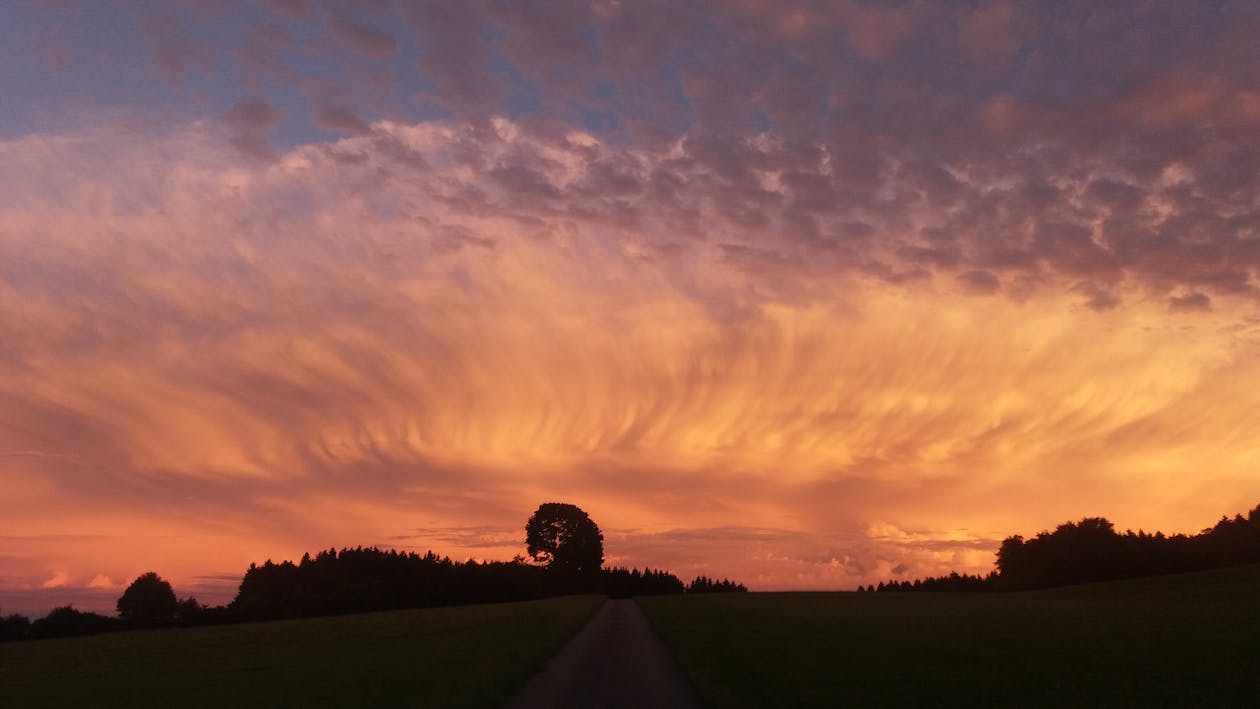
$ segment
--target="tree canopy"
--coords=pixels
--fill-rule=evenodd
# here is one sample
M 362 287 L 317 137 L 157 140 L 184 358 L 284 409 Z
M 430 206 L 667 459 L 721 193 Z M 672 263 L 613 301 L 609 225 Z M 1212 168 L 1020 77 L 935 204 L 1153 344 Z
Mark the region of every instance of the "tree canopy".
M 583 510 L 572 504 L 551 502 L 540 505 L 528 521 L 526 527 L 526 542 L 528 554 L 537 562 L 546 564 L 549 568 L 573 573 L 584 574 L 597 572 L 603 564 L 603 536 L 598 527 Z
M 165 621 L 174 618 L 178 610 L 178 602 L 171 585 L 154 572 L 148 572 L 137 578 L 124 592 L 117 602 L 116 607 L 120 617 L 125 621 L 140 623 L 148 623 Z

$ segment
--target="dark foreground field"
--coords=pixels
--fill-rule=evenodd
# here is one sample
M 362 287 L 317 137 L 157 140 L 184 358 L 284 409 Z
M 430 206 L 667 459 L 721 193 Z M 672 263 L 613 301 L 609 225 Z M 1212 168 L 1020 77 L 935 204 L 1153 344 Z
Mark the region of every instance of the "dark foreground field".
M 201 628 L 144 631 L 0 645 L 0 707 L 348 706 L 496 707 L 522 686 L 585 622 L 604 599 L 587 596 L 519 603 L 455 607 Z
M 753 594 L 646 598 L 639 601 L 692 678 L 706 703 L 714 707 L 818 707 L 887 705 L 1220 706 L 1260 706 L 1260 565 L 1218 571 L 1012 594 L 823 593 Z

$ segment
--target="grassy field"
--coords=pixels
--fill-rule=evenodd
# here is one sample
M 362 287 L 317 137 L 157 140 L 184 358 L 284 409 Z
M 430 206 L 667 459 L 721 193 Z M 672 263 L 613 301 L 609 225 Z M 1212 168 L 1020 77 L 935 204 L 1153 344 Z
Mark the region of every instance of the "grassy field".
M 595 611 L 603 597 L 583 596 L 522 603 L 466 606 L 200 628 L 136 631 L 88 637 L 0 644 L 0 707 L 79 707 L 262 706 L 285 707 L 338 706 L 496 707 L 522 686 Z
M 713 596 L 640 598 L 640 602 L 689 673 L 707 704 L 714 707 L 796 707 L 961 705 L 1006 706 L 1260 706 L 1260 565 L 1218 571 L 1010 594 L 964 594 L 760 593 Z

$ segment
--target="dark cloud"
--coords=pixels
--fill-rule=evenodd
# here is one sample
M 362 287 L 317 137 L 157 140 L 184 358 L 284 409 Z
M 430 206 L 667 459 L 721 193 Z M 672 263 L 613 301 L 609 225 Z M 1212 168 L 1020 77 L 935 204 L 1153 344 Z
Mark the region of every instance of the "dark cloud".
M 185 26 L 174 11 L 148 11 L 142 17 L 143 29 L 150 43 L 158 68 L 170 79 L 183 80 L 192 68 L 207 61 L 207 50 Z
M 1195 291 L 1184 294 L 1185 295 L 1174 296 L 1169 299 L 1169 306 L 1171 310 L 1179 312 L 1203 312 L 1211 310 L 1211 299 L 1207 294 Z
M 317 128 L 364 135 L 375 120 L 454 119 L 483 131 L 498 116 L 543 142 L 562 142 L 575 130 L 600 140 L 577 182 L 531 163 L 542 155 L 507 157 L 485 173 L 521 219 L 533 199 L 538 210 L 643 227 L 646 214 L 680 232 L 745 248 L 791 266 L 865 272 L 877 278 L 916 283 L 930 272 L 954 278 L 974 292 L 1028 298 L 1038 283 L 1093 283 L 1110 293 L 1133 286 L 1169 297 L 1187 288 L 1213 295 L 1257 296 L 1260 151 L 1254 147 L 1260 124 L 1260 54 L 1249 39 L 1260 18 L 1230 3 L 1103 8 L 1090 3 L 894 6 L 737 3 L 564 3 L 430 2 L 332 6 L 321 19 L 335 42 L 370 59 L 414 55 L 416 75 L 351 59 L 345 76 L 301 67 L 294 23 L 254 32 L 236 51 L 240 61 L 274 78 L 298 82 L 311 99 Z M 162 61 L 174 75 L 186 75 L 200 50 L 177 14 L 151 20 L 169 46 Z M 265 157 L 268 143 L 256 132 L 238 132 L 233 139 L 247 153 Z M 296 20 L 310 9 L 303 3 L 277 3 L 272 8 Z M 1086 293 L 1092 309 L 1120 303 Z M 307 46 L 328 61 L 337 48 Z M 557 206 L 561 194 L 583 196 Z M 847 227 L 864 225 L 860 239 Z
M 680 3 L 669 0 L 645 0 L 637 3 L 595 3 L 592 8 L 598 30 L 598 45 L 601 53 L 611 70 L 625 76 L 640 76 L 682 50 L 705 30 L 705 18 L 701 9 L 688 3 Z
M 1000 290 L 1001 283 L 997 276 L 990 272 L 985 270 L 974 269 L 958 274 L 957 280 L 967 291 L 976 294 L 991 294 Z
M 296 18 L 305 17 L 310 13 L 311 5 L 311 0 L 262 0 L 264 4 L 276 12 L 288 17 Z
M 397 543 L 424 542 L 426 550 L 448 548 L 501 550 L 506 547 L 524 547 L 523 523 L 520 527 L 508 527 L 487 525 L 463 527 L 449 527 L 419 528 L 410 533 L 390 536 L 391 546 L 412 546 L 408 544 L 401 545 Z
M 317 105 L 313 112 L 313 121 L 317 127 L 329 131 L 356 134 L 365 134 L 371 132 L 371 126 L 353 111 L 350 107 L 341 105 Z
M 503 50 L 524 68 L 538 72 L 538 78 L 555 77 L 550 73 L 558 67 L 570 72 L 595 60 L 595 48 L 591 42 L 592 3 L 582 0 L 522 0 L 515 2 L 500 2 L 490 3 L 489 19 L 505 32 Z
M 230 130 L 230 142 L 244 154 L 252 158 L 265 160 L 273 158 L 275 153 L 267 138 L 267 134 L 274 130 L 284 116 L 280 111 L 262 99 L 256 98 L 239 102 L 219 117 L 219 121 Z
M 330 35 L 337 41 L 350 48 L 370 57 L 380 59 L 390 57 L 398 51 L 399 45 L 397 39 L 391 34 L 340 12 L 334 12 L 327 18 L 327 27 Z
M 281 112 L 262 99 L 255 98 L 239 102 L 219 118 L 225 125 L 237 132 L 265 133 L 275 128 L 283 116 Z
M 1091 310 L 1101 312 L 1117 308 L 1121 303 L 1120 299 L 1110 290 L 1093 282 L 1086 281 L 1077 284 L 1071 289 L 1085 297 L 1085 306 Z
M 451 3 L 440 0 L 422 0 L 403 4 L 402 10 L 404 17 L 414 32 L 418 50 L 420 71 L 434 83 L 433 96 L 442 106 L 463 116 L 484 119 L 487 114 L 493 114 L 506 94 L 506 86 L 502 76 L 490 72 L 491 49 L 488 45 L 485 18 L 474 3 Z
M 252 31 L 242 46 L 236 50 L 236 56 L 250 71 L 253 77 L 264 76 L 286 82 L 295 83 L 300 80 L 300 73 L 291 66 L 282 53 L 292 47 L 294 42 L 292 35 L 285 27 L 276 23 L 268 22 L 261 24 Z M 253 90 L 261 90 L 261 86 L 253 86 Z

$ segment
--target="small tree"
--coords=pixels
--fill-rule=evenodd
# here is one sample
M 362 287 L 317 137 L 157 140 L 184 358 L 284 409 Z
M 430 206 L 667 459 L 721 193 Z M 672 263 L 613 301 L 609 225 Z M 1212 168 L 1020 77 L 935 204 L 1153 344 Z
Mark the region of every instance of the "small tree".
M 117 602 L 116 607 L 121 618 L 125 621 L 143 624 L 166 621 L 175 617 L 179 608 L 176 596 L 170 584 L 155 573 L 149 572 L 137 578 L 124 592 Z
M 543 503 L 529 519 L 526 526 L 526 541 L 528 554 L 537 562 L 546 564 L 548 568 L 579 574 L 597 573 L 603 562 L 603 536 L 598 527 L 583 510 L 572 504 L 560 503 Z
M 206 608 L 193 597 L 178 600 L 176 615 L 180 621 L 186 623 L 194 621 L 200 617 Z
M 28 634 L 31 623 L 28 617 L 17 614 L 10 614 L 8 615 L 0 616 L 0 642 L 18 640 L 25 638 Z

